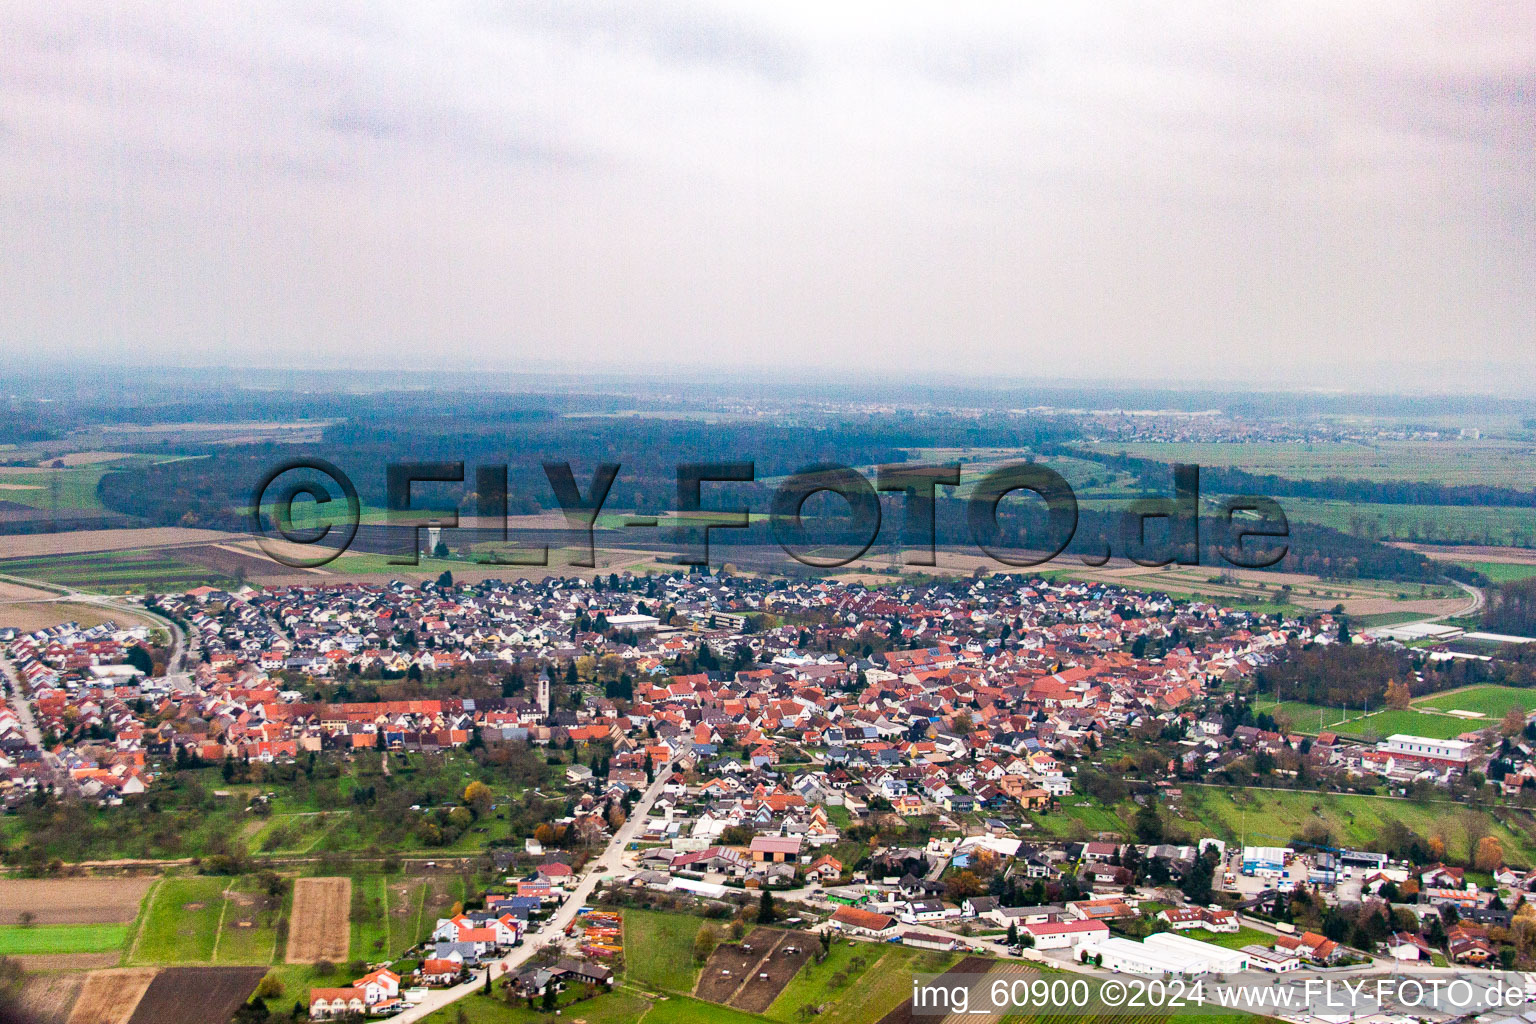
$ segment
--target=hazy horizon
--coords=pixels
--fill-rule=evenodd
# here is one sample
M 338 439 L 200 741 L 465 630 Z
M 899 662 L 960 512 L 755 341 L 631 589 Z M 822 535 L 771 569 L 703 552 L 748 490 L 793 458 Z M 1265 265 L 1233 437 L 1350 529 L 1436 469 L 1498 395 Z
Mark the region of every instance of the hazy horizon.
M 0 229 L 5 236 L 0 314 L 7 349 L 40 364 L 615 373 L 865 374 L 883 377 L 1374 392 L 1524 395 L 1536 394 L 1536 6 L 1421 3 L 1050 11 L 998 6 L 517 3 L 417 7 L 366 3 L 252 12 L 206 2 L 139 7 L 68 0 L 10 5 L 0 16 Z

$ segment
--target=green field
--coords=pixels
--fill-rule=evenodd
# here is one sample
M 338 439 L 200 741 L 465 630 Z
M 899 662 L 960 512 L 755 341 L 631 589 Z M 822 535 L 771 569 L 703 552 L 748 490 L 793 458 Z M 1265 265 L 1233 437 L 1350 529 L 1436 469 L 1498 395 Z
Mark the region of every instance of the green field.
M 234 585 L 232 580 L 210 569 L 178 561 L 165 552 L 157 550 L 124 550 L 116 551 L 2 560 L 0 564 L 0 574 L 8 574 L 88 591 L 104 592 L 185 590 L 204 585 Z
M 1530 578 L 1536 575 L 1536 564 L 1526 564 L 1479 561 L 1459 561 L 1456 563 L 1480 573 L 1493 583 L 1513 582 Z
M 1493 440 L 1387 441 L 1368 444 L 1352 442 L 1289 443 L 1277 442 L 1212 443 L 1188 442 L 1104 442 L 1084 447 L 1109 455 L 1124 453 L 1137 458 L 1237 468 L 1254 474 L 1271 474 L 1290 479 L 1320 480 L 1332 477 L 1378 481 L 1414 481 L 1449 485 L 1476 484 L 1536 489 L 1536 461 L 1531 458 L 1532 445 L 1528 442 Z
M 246 876 L 236 880 L 227 892 L 212 962 L 216 964 L 236 966 L 272 964 L 279 959 L 278 922 L 291 912 L 291 892 L 278 899 L 271 899 L 262 893 L 254 877 Z
M 703 919 L 684 915 L 627 909 L 623 913 L 626 972 L 631 981 L 651 988 L 677 992 L 690 992 L 699 971 L 693 957 L 693 944 Z
M 824 962 L 809 961 L 769 1007 L 767 1016 L 784 1024 L 798 1024 L 805 1019 L 798 1013 L 803 1006 L 832 1003 L 831 1008 L 814 1019 L 828 1024 L 861 1024 L 879 1019 L 910 996 L 913 974 L 941 973 L 958 960 L 956 955 L 917 950 L 907 947 L 841 940 L 835 942 Z
M 135 964 L 172 964 L 205 965 L 212 962 L 224 904 L 224 890 L 232 884 L 232 879 L 208 877 L 167 878 L 157 884 L 148 897 L 146 910 L 141 914 L 139 927 L 129 951 L 128 962 Z
M 1499 839 L 1510 863 L 1536 865 L 1536 848 L 1529 831 L 1536 822 L 1527 812 L 1503 810 L 1500 814 L 1519 825 L 1511 828 L 1488 812 L 1443 801 L 1420 802 L 1376 796 L 1190 786 L 1184 789 L 1182 817 L 1192 825 L 1203 826 L 1208 834 L 1232 841 L 1245 837 L 1250 846 L 1299 837 L 1306 828 L 1321 822 L 1338 845 L 1367 847 L 1381 837 L 1384 824 L 1394 819 L 1425 839 L 1438 835 L 1446 842 L 1449 857 L 1465 860 L 1469 856 L 1468 837 L 1484 832 Z
M 1287 701 L 1272 703 L 1262 696 L 1254 704 L 1254 711 L 1267 713 L 1279 720 L 1284 719 L 1289 721 L 1291 728 L 1299 732 L 1315 734 L 1320 731 L 1330 731 L 1346 722 L 1349 718 L 1358 716 L 1358 711 L 1353 712 L 1299 701 Z
M 1320 525 L 1358 536 L 1413 541 L 1509 546 L 1529 546 L 1536 524 L 1532 509 L 1518 506 L 1432 505 L 1388 504 L 1291 497 L 1279 499 L 1289 521 Z
M 0 926 L 0 955 L 95 953 L 108 952 L 122 949 L 130 932 L 130 924 L 63 924 L 59 925 L 12 925 Z
M 1488 685 L 1481 685 L 1428 697 L 1415 702 L 1414 707 L 1438 709 L 1444 711 L 1458 710 L 1482 713 L 1487 719 L 1498 720 L 1511 709 L 1518 708 L 1524 711 L 1536 710 L 1536 690 Z
M 1197 940 L 1230 949 L 1239 949 L 1244 946 L 1254 944 L 1269 947 L 1273 942 L 1275 937 L 1268 933 L 1244 926 L 1236 932 L 1226 933 L 1211 933 L 1199 928 L 1179 933 Z
M 0 499 L 35 508 L 96 512 L 107 511 L 97 497 L 97 483 L 110 468 L 130 465 L 134 460 L 124 459 L 113 462 L 42 470 L 38 469 L 0 467 Z
M 1087 796 L 1076 795 L 1062 798 L 1057 809 L 1047 814 L 1026 812 L 1026 818 L 1035 824 L 1036 828 L 1052 836 L 1066 837 L 1088 833 L 1126 833 L 1130 813 L 1134 813 L 1134 808 L 1128 808 L 1125 814 L 1120 813 L 1120 809 L 1109 807 Z
M 1363 715 L 1359 708 L 1345 710 L 1297 701 L 1271 703 L 1260 700 L 1253 710 L 1288 720 L 1291 728 L 1300 733 L 1315 734 L 1320 731 L 1330 731 L 1350 737 L 1374 736 L 1380 738 L 1402 733 L 1440 739 L 1448 739 L 1495 725 L 1502 711 L 1488 719 L 1467 719 L 1436 713 L 1442 706 L 1425 702 L 1416 706 L 1426 706 L 1432 710 L 1386 709 Z M 1536 708 L 1536 701 L 1527 697 L 1531 707 Z M 1480 687 L 1477 689 L 1511 689 L 1492 687 Z M 1467 707 L 1463 710 L 1483 710 L 1477 707 Z

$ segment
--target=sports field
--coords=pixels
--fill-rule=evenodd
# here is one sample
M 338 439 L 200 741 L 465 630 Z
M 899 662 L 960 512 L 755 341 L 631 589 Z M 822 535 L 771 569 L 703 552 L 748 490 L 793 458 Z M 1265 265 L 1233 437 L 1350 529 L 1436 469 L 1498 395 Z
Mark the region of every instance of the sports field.
M 1496 706 L 1499 702 L 1490 698 L 1467 698 L 1458 703 L 1450 694 L 1416 701 L 1410 709 L 1384 709 L 1363 713 L 1361 708 L 1343 709 L 1295 701 L 1274 702 L 1263 698 L 1254 705 L 1255 712 L 1265 712 L 1286 723 L 1296 732 L 1308 734 L 1330 731 L 1346 736 L 1384 738 L 1398 732 L 1438 739 L 1450 739 L 1497 725 L 1503 711 L 1481 718 L 1456 716 L 1444 713 L 1453 708 L 1478 712 L 1482 707 L 1466 707 L 1468 703 Z M 1536 708 L 1532 691 L 1513 690 L 1526 695 L 1530 708 Z M 1512 690 L 1504 687 L 1477 687 L 1478 690 Z M 1450 699 L 1448 706 L 1437 702 Z
M 1448 711 L 1462 711 L 1478 713 L 1490 719 L 1499 720 L 1510 710 L 1516 708 L 1528 712 L 1536 709 L 1536 690 L 1502 686 L 1482 685 L 1433 695 L 1413 702 L 1415 707 Z

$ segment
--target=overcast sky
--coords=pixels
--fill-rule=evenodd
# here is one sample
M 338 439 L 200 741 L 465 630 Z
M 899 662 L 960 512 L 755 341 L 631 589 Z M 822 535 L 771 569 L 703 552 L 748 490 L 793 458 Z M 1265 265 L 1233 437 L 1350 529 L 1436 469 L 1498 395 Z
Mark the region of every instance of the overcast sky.
M 210 3 L 8 0 L 0 19 L 0 347 L 37 358 L 269 366 L 858 369 L 878 373 L 1267 382 L 1287 385 L 1522 389 L 1536 365 L 1536 4 L 1467 2 L 956 5 L 556 0 L 528 3 Z

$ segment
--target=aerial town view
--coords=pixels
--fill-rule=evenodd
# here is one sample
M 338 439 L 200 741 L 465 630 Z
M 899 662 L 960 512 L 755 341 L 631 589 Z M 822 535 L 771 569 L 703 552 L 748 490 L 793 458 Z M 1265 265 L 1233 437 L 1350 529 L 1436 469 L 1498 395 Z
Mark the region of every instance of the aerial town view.
M 740 4 L 721 2 L 260 5 L 54 0 L 0 11 L 0 499 L 0 1024 L 561 1024 L 1034 1024 L 1225 1021 L 1528 1024 L 1536 1020 L 1536 7 L 1433 0 L 1292 7 Z

